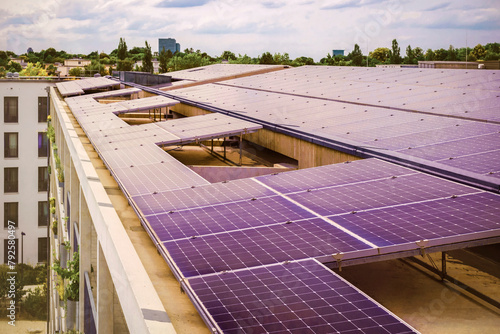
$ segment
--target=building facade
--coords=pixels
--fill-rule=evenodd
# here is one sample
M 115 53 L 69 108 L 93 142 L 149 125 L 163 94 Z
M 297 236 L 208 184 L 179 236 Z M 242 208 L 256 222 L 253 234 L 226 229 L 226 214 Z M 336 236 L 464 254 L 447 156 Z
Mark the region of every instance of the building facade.
M 47 120 L 47 94 L 46 87 L 50 85 L 47 81 L 35 81 L 19 79 L 0 80 L 1 118 L 1 134 L 0 139 L 3 153 L 0 165 L 2 185 L 0 192 L 0 208 L 3 221 L 3 227 L 0 231 L 0 242 L 2 246 L 0 252 L 2 263 L 8 263 L 9 258 L 7 250 L 8 240 L 14 238 L 16 244 L 15 261 L 34 265 L 47 262 L 47 228 L 49 211 L 48 207 L 47 188 L 48 171 L 47 162 L 48 143 L 46 134 Z
M 170 50 L 173 54 L 176 52 L 180 52 L 180 44 L 175 42 L 177 41 L 176 40 L 172 38 L 167 38 L 165 39 L 161 38 L 160 37 L 158 46 L 159 44 L 158 52 L 160 52 L 163 50 L 161 49 Z

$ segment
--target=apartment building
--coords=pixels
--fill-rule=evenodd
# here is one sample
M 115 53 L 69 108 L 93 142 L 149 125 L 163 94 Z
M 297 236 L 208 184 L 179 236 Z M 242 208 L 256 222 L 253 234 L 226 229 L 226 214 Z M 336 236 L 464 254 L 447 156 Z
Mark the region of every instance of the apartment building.
M 48 166 L 47 162 L 48 144 L 46 132 L 48 111 L 47 104 L 48 97 L 47 88 L 51 83 L 45 80 L 26 80 L 17 78 L 0 80 L 1 118 L 1 133 L 0 139 L 3 150 L 0 166 L 2 185 L 0 193 L 0 208 L 3 221 L 3 227 L 0 231 L 0 242 L 2 246 L 0 250 L 0 257 L 3 263 L 8 263 L 8 255 L 7 248 L 9 236 L 16 241 L 15 261 L 34 265 L 47 262 L 47 228 L 49 211 L 47 194 L 48 176 Z

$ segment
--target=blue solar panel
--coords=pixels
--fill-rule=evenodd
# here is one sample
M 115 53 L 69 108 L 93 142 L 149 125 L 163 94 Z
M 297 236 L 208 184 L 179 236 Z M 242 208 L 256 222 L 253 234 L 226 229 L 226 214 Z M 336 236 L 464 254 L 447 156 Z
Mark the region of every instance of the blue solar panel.
M 443 243 L 454 238 L 462 239 L 480 238 L 482 233 L 486 235 L 493 233 L 498 234 L 500 230 L 500 196 L 484 192 L 432 201 L 375 210 L 353 214 L 345 214 L 330 217 L 333 221 L 365 239 L 381 247 L 411 243 L 410 248 L 418 248 L 414 242 L 426 239 L 435 239 Z
M 284 261 L 308 258 L 334 254 L 341 252 L 347 252 L 371 249 L 371 247 L 321 219 L 317 218 L 286 224 L 280 224 L 241 230 L 225 233 L 221 233 L 186 239 L 181 239 L 163 243 L 167 250 L 179 269 L 185 277 L 189 277 L 198 275 L 280 262 Z
M 374 333 L 415 333 L 415 330 L 339 276 L 314 260 L 306 260 L 214 275 L 208 275 L 189 279 L 189 285 L 196 294 L 204 308 L 215 322 L 222 333 Z
M 256 200 L 249 199 L 230 203 L 204 207 L 193 209 L 189 209 L 156 215 L 146 217 L 150 225 L 155 231 L 160 241 L 166 241 L 170 240 L 243 229 L 247 228 L 301 220 L 308 218 L 312 218 L 314 215 L 306 210 L 299 207 L 287 200 L 279 196 L 274 196 Z

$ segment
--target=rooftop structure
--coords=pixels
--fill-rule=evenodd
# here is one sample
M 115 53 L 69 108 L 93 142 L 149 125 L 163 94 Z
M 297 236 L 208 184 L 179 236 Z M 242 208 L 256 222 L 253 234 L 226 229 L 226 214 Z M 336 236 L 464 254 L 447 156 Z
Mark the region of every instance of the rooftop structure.
M 91 168 L 89 156 L 79 149 L 82 140 L 91 142 L 86 151 L 102 160 L 152 242 L 150 246 L 160 254 L 210 332 L 253 331 L 343 332 L 347 331 L 403 333 L 417 331 L 413 323 L 403 320 L 329 269 L 352 265 L 497 243 L 500 239 L 500 185 L 499 176 L 500 126 L 497 110 L 500 77 L 493 71 L 453 71 L 319 67 L 308 66 L 292 69 L 219 66 L 170 74 L 197 86 L 164 90 L 132 84 L 126 90 L 59 98 L 55 90 L 50 91 L 59 148 L 64 146 L 64 173 L 71 178 L 61 191 L 54 183 L 50 191 L 57 194 L 61 215 L 71 211 L 67 239 L 80 246 L 81 277 L 91 276 L 91 267 L 98 267 L 95 280 L 104 284 L 104 290 L 89 279 L 81 283 L 80 329 L 87 325 L 102 331 L 123 326 L 130 332 L 171 331 L 178 326 L 165 310 L 169 304 L 152 286 L 157 275 L 148 275 L 145 262 L 136 255 L 139 251 L 124 233 L 125 223 L 116 218 L 115 205 L 105 198 L 102 178 Z M 211 183 L 166 153 L 163 145 L 197 143 L 230 135 L 295 159 L 300 169 L 290 172 Z M 131 126 L 119 114 L 149 110 L 170 111 L 184 118 Z M 82 94 L 73 87 L 57 86 L 66 95 Z M 103 301 L 102 293 L 117 295 L 117 303 Z M 96 87 L 99 79 L 88 79 L 81 87 Z M 115 313 L 111 324 L 98 320 Z M 92 300 L 101 300 L 96 312 L 92 311 Z M 481 87 L 482 95 L 475 94 L 474 82 Z M 94 322 L 82 324 L 91 312 Z M 129 95 L 131 100 L 113 99 Z M 79 127 L 86 136 L 76 135 Z

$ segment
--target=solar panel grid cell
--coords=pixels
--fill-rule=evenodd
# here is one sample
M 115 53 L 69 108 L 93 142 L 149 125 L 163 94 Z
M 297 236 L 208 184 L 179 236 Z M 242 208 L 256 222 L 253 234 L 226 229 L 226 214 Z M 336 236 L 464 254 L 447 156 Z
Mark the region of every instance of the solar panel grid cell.
M 324 216 L 350 212 L 356 212 L 364 210 L 418 202 L 435 200 L 441 198 L 473 193 L 477 192 L 477 190 L 469 187 L 447 181 L 429 175 L 417 173 L 419 174 L 404 175 L 396 178 L 391 177 L 372 181 L 321 189 L 310 192 L 302 192 L 288 195 L 291 199 L 311 209 L 317 213 Z
M 190 188 L 163 193 L 151 194 L 141 196 L 133 197 L 134 201 L 141 210 L 144 215 L 156 214 L 176 210 L 201 207 L 250 199 L 255 198 L 259 199 L 276 194 L 265 187 L 250 179 L 233 180 L 226 183 L 215 183 L 208 186 L 198 186 L 195 188 Z
M 293 222 L 314 217 L 311 213 L 294 205 L 290 202 L 279 196 L 272 196 L 253 201 L 247 200 L 193 209 L 184 210 L 154 215 L 145 217 L 156 232 L 161 242 L 171 240 L 237 230 L 280 223 L 284 223 L 288 221 Z
M 221 330 L 225 333 L 249 332 L 258 333 L 327 333 L 336 332 L 347 333 L 351 331 L 361 333 L 413 333 L 414 330 L 331 271 L 312 260 L 256 268 L 222 274 L 197 277 L 189 280 L 189 285 L 196 293 Z
M 286 194 L 311 189 L 342 185 L 372 180 L 382 178 L 416 173 L 415 171 L 376 159 L 367 159 L 348 163 L 323 166 L 312 169 L 306 169 L 273 175 L 257 177 L 256 179 L 281 193 Z
M 319 218 L 313 218 L 289 224 L 279 224 L 204 236 L 195 238 L 175 240 L 163 243 L 168 252 L 184 276 L 188 277 L 227 270 L 232 270 L 291 260 L 301 259 L 342 252 L 346 253 L 350 252 L 370 249 L 371 247 Z
M 460 196 L 456 198 L 448 198 L 422 203 L 409 204 L 401 207 L 383 208 L 355 214 L 346 214 L 329 217 L 335 222 L 364 238 L 382 247 L 399 244 L 412 243 L 408 248 L 415 248 L 415 241 L 427 239 L 441 239 L 455 237 L 464 234 L 469 234 L 500 229 L 500 200 L 499 196 L 488 193 L 479 193 Z

